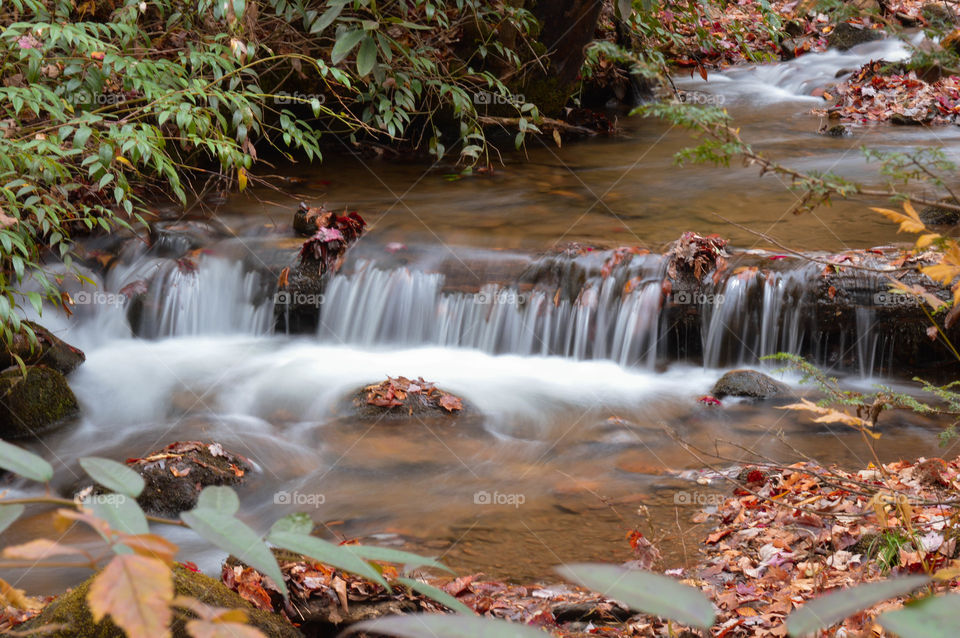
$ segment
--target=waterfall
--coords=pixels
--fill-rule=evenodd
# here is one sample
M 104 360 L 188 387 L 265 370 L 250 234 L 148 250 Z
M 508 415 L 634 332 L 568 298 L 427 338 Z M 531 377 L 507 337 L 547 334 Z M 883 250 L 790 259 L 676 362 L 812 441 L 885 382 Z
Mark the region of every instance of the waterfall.
M 563 356 L 580 359 L 612 359 L 624 365 L 654 365 L 660 312 L 660 279 L 645 282 L 621 295 L 621 277 L 591 277 L 574 299 L 562 298 L 557 290 L 534 289 L 523 291 L 516 287 L 487 284 L 475 293 L 444 291 L 444 275 L 401 268 L 387 271 L 365 262 L 353 274 L 333 276 L 324 296 L 318 333 L 321 339 L 334 343 L 408 346 L 429 344 L 473 348 L 492 353 Z
M 817 294 L 822 268 L 818 265 L 731 266 L 716 282 L 708 275 L 693 291 L 675 290 L 665 295 L 666 260 L 659 255 L 634 255 L 616 260 L 613 252 L 597 251 L 583 255 L 554 254 L 520 263 L 520 271 L 472 286 L 439 262 L 385 265 L 377 261 L 356 259 L 328 279 L 323 294 L 309 302 L 321 306 L 315 339 L 330 345 L 413 347 L 428 345 L 479 350 L 486 353 L 610 360 L 626 367 L 654 368 L 675 359 L 701 361 L 707 368 L 758 364 L 761 358 L 781 351 L 806 355 L 816 363 L 849 367 L 868 378 L 887 361 L 895 336 L 874 326 L 874 310 L 860 307 L 849 329 L 818 325 Z M 191 253 L 192 257 L 164 257 L 148 247 L 129 243 L 104 278 L 88 272 L 97 288 L 72 288 L 80 343 L 96 342 L 87 333 L 97 324 L 101 338 L 158 338 L 199 335 L 261 335 L 273 332 L 275 298 L 296 292 L 277 293 L 273 274 L 241 259 L 204 252 Z M 873 275 L 854 274 L 849 288 L 866 295 L 882 286 Z

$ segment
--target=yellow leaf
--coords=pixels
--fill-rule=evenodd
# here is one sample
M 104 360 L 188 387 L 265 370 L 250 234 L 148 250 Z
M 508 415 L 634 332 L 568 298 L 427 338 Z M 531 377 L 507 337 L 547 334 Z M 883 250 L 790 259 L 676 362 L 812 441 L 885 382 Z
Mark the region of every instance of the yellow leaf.
M 7 606 L 21 610 L 38 611 L 43 608 L 44 603 L 38 599 L 26 596 L 24 591 L 19 589 L 14 588 L 1 578 L 0 581 L 0 606 Z
M 193 620 L 186 623 L 186 628 L 189 634 L 194 638 L 267 638 L 264 634 L 256 628 L 249 625 L 232 622 L 214 622 L 202 620 Z
M 131 162 L 126 158 L 122 156 L 119 155 L 115 157 L 116 161 L 130 168 L 134 168 Z
M 931 279 L 947 285 L 951 284 L 956 277 L 960 274 L 960 267 L 942 263 L 929 266 L 925 266 L 920 269 L 922 273 Z
M 916 242 L 916 246 L 919 250 L 928 246 L 934 241 L 940 238 L 942 236 L 937 233 L 928 233 L 920 236 Z
M 3 551 L 3 557 L 7 558 L 29 560 L 43 560 L 51 556 L 58 555 L 85 555 L 79 549 L 69 546 L 60 544 L 54 541 L 48 539 L 40 538 L 21 545 L 6 547 Z
M 238 178 L 239 190 L 242 191 L 246 188 L 247 184 L 247 174 L 245 168 L 241 167 L 238 170 Z
M 129 638 L 169 638 L 171 634 L 169 627 L 173 616 L 170 604 L 175 593 L 170 569 L 160 560 L 134 554 L 116 555 L 99 575 L 94 578 L 87 595 L 87 601 L 95 623 L 99 622 L 109 613 L 113 622 L 124 631 Z
M 907 215 L 888 209 L 876 208 L 871 209 L 881 214 L 893 221 L 900 224 L 899 232 L 910 232 L 917 233 L 925 230 L 925 226 L 911 206 L 907 209 L 909 202 L 905 202 L 904 206 L 908 213 Z M 910 215 L 911 211 L 914 214 Z

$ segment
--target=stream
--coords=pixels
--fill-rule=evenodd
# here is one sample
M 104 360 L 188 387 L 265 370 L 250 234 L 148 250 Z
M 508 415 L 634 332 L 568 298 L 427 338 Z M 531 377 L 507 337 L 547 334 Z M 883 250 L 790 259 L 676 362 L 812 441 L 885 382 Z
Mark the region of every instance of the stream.
M 74 459 L 88 454 L 118 459 L 143 456 L 176 440 L 208 439 L 251 459 L 257 470 L 241 489 L 241 517 L 260 532 L 284 514 L 305 510 L 334 537 L 354 538 L 436 556 L 463 575 L 477 571 L 517 581 L 548 579 L 559 562 L 630 560 L 627 532 L 635 526 L 655 540 L 669 566 L 693 562 L 703 531 L 690 517 L 729 487 L 673 437 L 726 457 L 725 468 L 754 454 L 791 463 L 800 453 L 854 468 L 869 464 L 869 453 L 853 429 L 821 424 L 772 404 L 727 401 L 719 408 L 697 402 L 724 371 L 740 364 L 772 368 L 757 357 L 817 340 L 816 327 L 798 320 L 804 266 L 784 265 L 774 284 L 761 291 L 731 279 L 704 329 L 702 361 L 678 357 L 663 340 L 658 304 L 664 261 L 657 255 L 685 230 L 720 234 L 745 251 L 764 244 L 756 236 L 723 222 L 714 213 L 808 251 L 865 248 L 892 241 L 894 227 L 862 205 L 842 202 L 800 217 L 788 213 L 797 199 L 775 175 L 758 179 L 753 168 L 675 167 L 672 157 L 692 139 L 660 122 L 614 114 L 624 134 L 556 146 L 538 141 L 487 176 L 449 180 L 450 168 L 331 155 L 320 165 L 284 167 L 289 199 L 263 187 L 224 202 L 209 225 L 171 222 L 150 249 L 141 241 L 90 240 L 83 249 L 117 257 L 105 276 L 89 273 L 99 287 L 65 284 L 79 302 L 73 318 L 46 311 L 41 323 L 86 353 L 88 361 L 68 378 L 84 410 L 80 423 L 31 447 L 55 464 L 55 488 L 68 496 L 83 475 Z M 726 106 L 756 148 L 802 170 L 833 170 L 855 179 L 872 179 L 859 146 L 894 148 L 939 144 L 957 155 L 960 130 L 881 126 L 855 129 L 848 138 L 820 137 L 811 91 L 871 59 L 906 57 L 904 45 L 886 40 L 782 63 L 678 80 L 681 90 Z M 326 288 L 316 334 L 288 335 L 275 327 L 276 281 L 267 270 L 288 260 L 300 243 L 288 226 L 298 200 L 359 211 L 371 226 Z M 422 377 L 463 398 L 472 408 L 462 416 L 382 421 L 353 414 L 349 400 L 357 389 L 390 376 Z M 878 373 L 894 344 L 874 336 L 866 315 L 832 370 L 850 387 L 868 389 L 879 383 L 907 389 L 908 381 Z M 877 451 L 883 460 L 950 454 L 937 447 L 938 421 L 896 411 L 885 417 Z M 608 247 L 638 245 L 651 249 L 605 278 L 596 275 L 609 254 L 601 250 L 572 256 L 556 250 L 571 243 Z M 58 592 L 84 578 L 84 572 L 32 570 L 9 582 L 34 594 Z M 181 556 L 216 574 L 224 556 L 184 530 L 162 531 L 181 546 Z M 49 530 L 49 513 L 22 520 L 5 534 L 10 544 Z M 137 280 L 149 282 L 144 302 L 133 313 L 115 294 Z M 554 297 L 531 283 L 533 275 L 550 278 L 576 302 Z M 10 495 L 29 495 L 36 487 L 14 483 Z M 800 393 L 809 392 L 794 376 L 779 376 Z

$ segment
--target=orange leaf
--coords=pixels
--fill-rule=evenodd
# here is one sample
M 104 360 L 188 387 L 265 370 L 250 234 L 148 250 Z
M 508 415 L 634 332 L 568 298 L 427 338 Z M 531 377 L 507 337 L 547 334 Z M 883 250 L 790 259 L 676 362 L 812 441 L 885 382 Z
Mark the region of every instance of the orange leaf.
M 87 600 L 94 622 L 100 622 L 108 613 L 114 623 L 123 630 L 129 638 L 169 638 L 171 634 L 169 627 L 173 615 L 170 606 L 174 596 L 174 589 L 171 571 L 166 564 L 159 560 L 135 554 L 116 555 L 99 575 L 95 577 L 88 591 Z
M 179 549 L 177 545 L 160 536 L 153 534 L 145 534 L 133 535 L 117 532 L 118 540 L 139 555 L 158 559 L 169 565 L 172 565 L 174 557 Z

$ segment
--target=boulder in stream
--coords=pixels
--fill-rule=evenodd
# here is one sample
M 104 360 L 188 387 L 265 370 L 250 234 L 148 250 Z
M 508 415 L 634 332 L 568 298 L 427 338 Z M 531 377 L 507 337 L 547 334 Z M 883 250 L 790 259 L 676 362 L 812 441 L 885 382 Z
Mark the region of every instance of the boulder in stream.
M 396 378 L 388 377 L 385 381 L 370 385 L 357 392 L 353 402 L 362 416 L 377 416 L 384 415 L 401 417 L 425 414 L 442 414 L 453 415 L 463 413 L 464 407 L 462 399 L 439 388 L 433 383 L 420 378 L 413 380 L 401 376 Z
M 97 624 L 93 620 L 86 599 L 93 577 L 54 600 L 36 617 L 18 628 L 24 631 L 37 631 L 37 634 L 54 638 L 125 638 L 126 634 L 107 617 Z M 221 583 L 205 575 L 177 565 L 173 570 L 175 595 L 193 598 L 211 606 L 227 609 L 242 609 L 247 617 L 247 624 L 257 628 L 272 638 L 295 638 L 302 637 L 301 633 L 281 615 L 259 610 Z M 182 609 L 175 616 L 170 628 L 174 638 L 186 638 L 190 636 L 185 627 L 187 620 L 194 617 L 193 613 Z M 52 631 L 38 631 L 45 625 L 58 626 Z
M 790 387 L 758 371 L 747 369 L 737 369 L 725 373 L 716 383 L 711 390 L 711 394 L 719 399 L 728 396 L 758 399 L 766 399 L 790 396 Z
M 210 485 L 241 485 L 252 468 L 252 463 L 244 457 L 227 451 L 218 443 L 206 443 L 199 441 L 184 441 L 174 443 L 154 453 L 142 458 L 128 459 L 126 463 L 144 477 L 146 485 L 138 501 L 145 511 L 164 516 L 174 516 L 183 511 L 192 509 L 196 504 L 198 495 L 203 488 Z
M 0 438 L 13 440 L 32 438 L 54 430 L 78 416 L 79 410 L 77 399 L 61 373 L 54 368 L 43 365 L 27 366 L 25 375 L 18 367 L 12 367 L 0 373 Z
M 37 339 L 36 345 L 32 345 L 26 335 L 21 332 L 15 335 L 12 344 L 0 346 L 0 370 L 17 365 L 15 356 L 20 358 L 27 365 L 43 364 L 65 375 L 71 373 L 85 361 L 85 356 L 82 351 L 70 345 L 57 337 L 44 327 L 32 322 L 22 322 L 33 331 Z
M 827 43 L 829 47 L 838 49 L 844 51 L 860 44 L 881 39 L 885 36 L 882 31 L 866 28 L 846 22 L 841 22 L 833 29 L 827 37 Z

